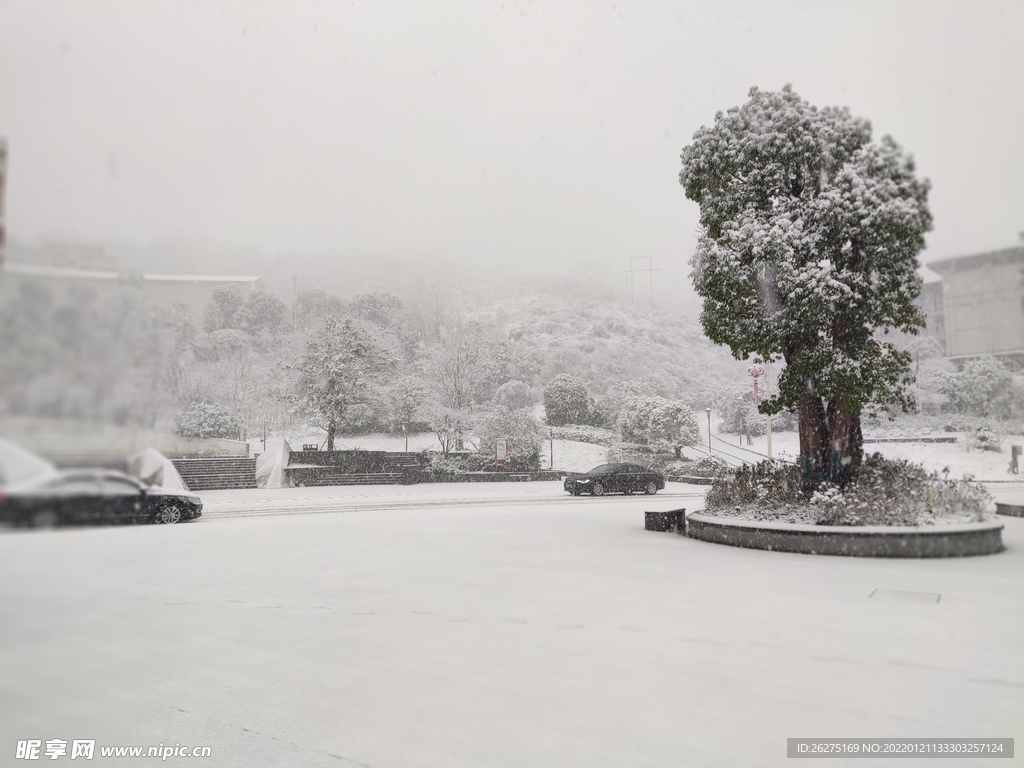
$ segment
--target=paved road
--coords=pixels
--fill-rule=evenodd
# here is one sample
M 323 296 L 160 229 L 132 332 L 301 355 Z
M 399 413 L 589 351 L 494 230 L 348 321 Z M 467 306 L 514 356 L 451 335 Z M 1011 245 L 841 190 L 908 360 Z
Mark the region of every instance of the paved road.
M 557 482 L 534 482 L 530 483 L 495 483 L 427 484 L 408 486 L 348 486 L 218 491 L 201 493 L 204 504 L 203 520 L 287 514 L 342 512 L 377 509 L 421 509 L 443 507 L 525 506 L 558 504 L 571 505 L 604 505 L 624 502 L 647 509 L 669 509 L 686 508 L 691 511 L 702 506 L 707 487 L 668 482 L 666 489 L 653 496 L 639 495 L 628 498 L 617 496 L 598 498 L 569 496 Z
M 738 549 L 643 530 L 643 509 L 684 505 L 702 491 L 681 486 L 654 497 L 575 499 L 537 483 L 538 487 L 305 489 L 302 496 L 257 491 L 209 496 L 210 517 L 191 524 L 0 533 L 0 765 L 12 764 L 18 739 L 95 739 L 98 745 L 210 745 L 213 757 L 166 763 L 217 766 L 370 766 L 374 768 L 516 766 L 784 766 L 786 737 L 1014 737 L 1024 745 L 1024 520 L 1006 519 L 1005 553 L 988 557 L 911 561 L 809 556 Z M 129 765 L 139 760 L 96 758 L 90 765 Z M 957 767 L 1014 763 L 958 759 Z M 345 514 L 289 514 L 336 509 Z

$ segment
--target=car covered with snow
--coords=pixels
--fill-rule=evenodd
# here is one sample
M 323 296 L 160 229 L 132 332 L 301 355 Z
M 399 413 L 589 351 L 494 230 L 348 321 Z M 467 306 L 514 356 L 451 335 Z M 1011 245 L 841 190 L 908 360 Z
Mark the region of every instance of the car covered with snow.
M 196 518 L 202 514 L 202 500 L 194 494 L 152 486 L 121 472 L 99 469 L 63 470 L 51 476 L 0 489 L 0 522 L 38 527 L 48 527 L 64 524 L 156 523 L 172 524 Z
M 628 495 L 641 492 L 652 495 L 665 487 L 664 475 L 648 468 L 633 463 L 613 463 L 600 465 L 583 474 L 570 474 L 564 481 L 563 488 L 575 497 L 585 493 L 595 496 L 601 496 L 607 493 L 622 493 Z

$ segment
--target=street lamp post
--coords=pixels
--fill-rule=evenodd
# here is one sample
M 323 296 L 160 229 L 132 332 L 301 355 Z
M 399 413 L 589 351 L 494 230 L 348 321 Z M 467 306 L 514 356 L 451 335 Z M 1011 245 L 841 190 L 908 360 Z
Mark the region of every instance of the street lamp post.
M 709 456 L 712 455 L 711 438 L 711 408 L 706 408 L 706 412 L 708 421 L 708 440 Z
M 402 422 L 402 430 L 405 437 L 405 452 L 408 453 L 408 422 Z

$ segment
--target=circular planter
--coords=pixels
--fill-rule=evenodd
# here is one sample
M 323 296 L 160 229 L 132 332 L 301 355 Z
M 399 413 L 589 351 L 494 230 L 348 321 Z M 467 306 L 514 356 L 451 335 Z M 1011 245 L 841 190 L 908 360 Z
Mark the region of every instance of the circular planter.
M 1024 502 L 996 502 L 996 513 L 999 515 L 1020 517 L 1024 517 Z
M 866 526 L 823 526 L 737 520 L 695 513 L 686 517 L 685 534 L 693 539 L 734 546 L 797 553 L 868 557 L 922 558 L 972 556 L 998 553 L 1004 549 L 1001 537 L 1003 523 L 998 521 L 926 527 Z

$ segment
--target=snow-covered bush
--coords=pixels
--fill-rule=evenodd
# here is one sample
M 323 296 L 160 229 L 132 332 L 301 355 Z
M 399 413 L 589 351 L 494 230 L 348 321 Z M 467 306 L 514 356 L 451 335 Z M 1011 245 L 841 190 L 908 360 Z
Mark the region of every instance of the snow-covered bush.
M 539 469 L 540 459 L 540 426 L 537 420 L 528 409 L 513 409 L 499 407 L 481 418 L 475 431 L 480 440 L 481 452 L 493 459 L 496 439 L 507 439 L 510 443 L 510 451 L 508 455 L 508 466 L 513 469 L 523 471 Z
M 551 428 L 552 436 L 556 439 L 609 446 L 616 441 L 617 437 L 613 431 L 605 428 L 586 425 L 565 425 Z
M 706 497 L 705 509 L 710 512 L 755 504 L 773 507 L 786 504 L 801 502 L 805 499 L 802 479 L 798 468 L 794 465 L 767 460 L 755 464 L 741 466 L 732 471 L 720 475 L 720 479 L 713 484 Z M 713 457 L 703 457 L 702 462 Z
M 966 361 L 960 370 L 953 372 L 939 372 L 938 388 L 948 399 L 947 409 L 953 413 L 972 415 L 987 418 L 1009 419 L 1020 413 L 1021 388 L 1015 384 L 1013 375 L 1002 362 L 989 355 Z
M 548 424 L 552 426 L 561 426 L 569 424 L 590 424 L 594 422 L 596 413 L 593 400 L 582 381 L 574 376 L 562 373 L 552 379 L 544 389 L 544 397 L 545 413 Z
M 1003 444 L 1002 436 L 990 429 L 986 424 L 977 428 L 974 433 L 967 437 L 969 448 L 976 450 L 1000 452 Z
M 436 480 L 450 479 L 454 475 L 468 472 L 493 471 L 494 467 L 493 457 L 478 453 L 463 453 L 446 455 L 432 452 L 427 455 L 424 469 L 427 474 Z
M 529 409 L 533 404 L 533 398 L 528 385 L 521 381 L 511 380 L 501 385 L 495 393 L 492 399 L 492 404 L 497 407 L 513 410 L 522 410 Z
M 961 522 L 982 521 L 991 498 L 985 489 L 966 480 L 951 480 L 904 460 L 889 460 L 876 453 L 866 458 L 851 481 L 843 488 L 826 482 L 809 489 L 797 466 L 767 461 L 733 470 L 715 482 L 707 495 L 705 508 L 710 514 L 823 525 L 926 525 L 940 520 Z
M 224 438 L 237 439 L 240 425 L 228 409 L 221 405 L 203 402 L 194 402 L 176 417 L 176 431 L 180 436 L 195 438 Z
M 668 452 L 680 455 L 682 447 L 698 443 L 700 439 L 699 428 L 690 408 L 680 401 L 673 401 L 658 397 L 637 397 L 628 401 L 621 417 L 622 434 L 624 439 L 647 445 L 660 452 Z
M 696 460 L 686 468 L 686 474 L 695 477 L 713 478 L 723 476 L 728 470 L 728 463 L 719 457 L 711 455 L 706 455 Z
M 264 291 L 254 291 L 247 298 L 243 298 L 242 292 L 236 288 L 219 288 L 214 291 L 211 301 L 204 310 L 203 327 L 206 332 L 211 333 L 228 329 L 240 330 L 253 335 L 263 333 L 278 334 L 286 328 L 287 308 L 283 302 L 271 294 Z

